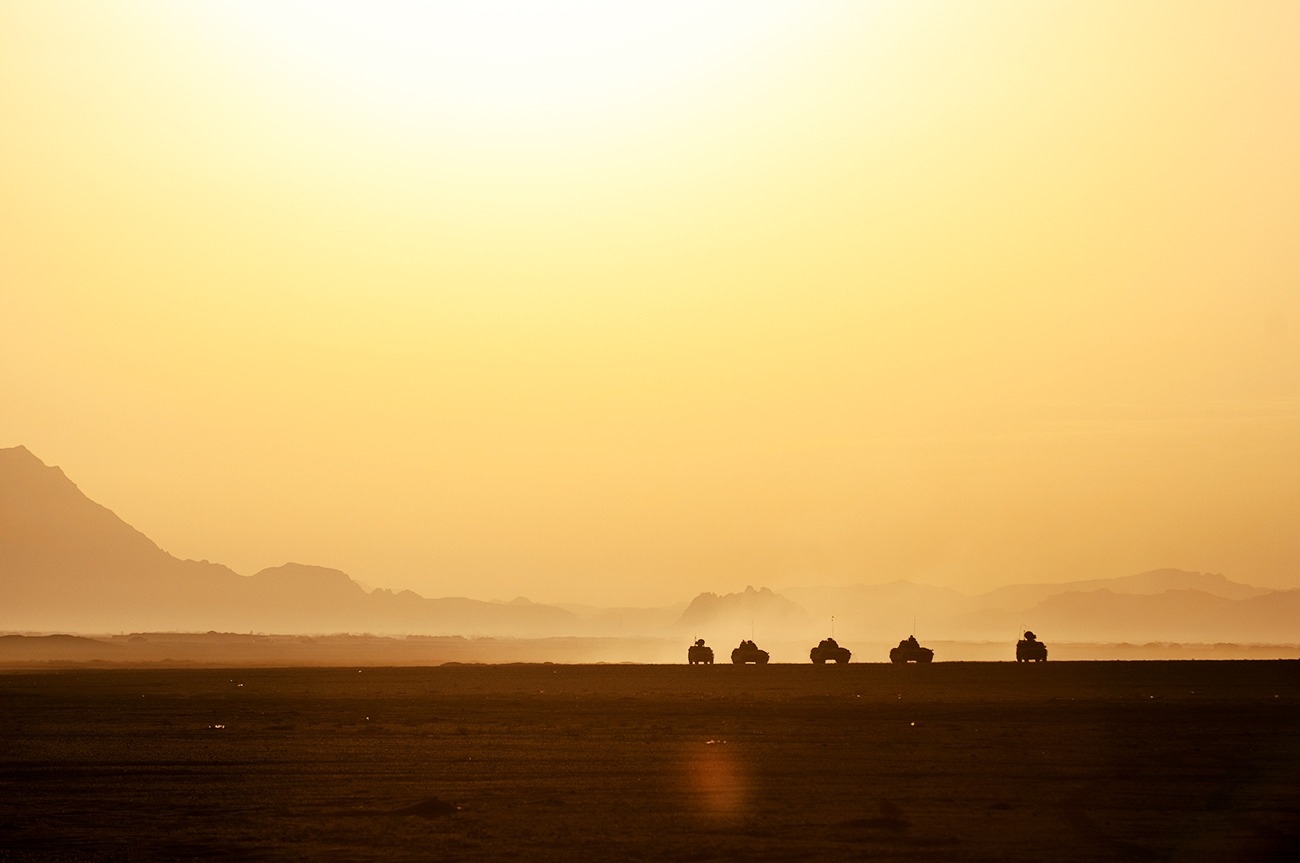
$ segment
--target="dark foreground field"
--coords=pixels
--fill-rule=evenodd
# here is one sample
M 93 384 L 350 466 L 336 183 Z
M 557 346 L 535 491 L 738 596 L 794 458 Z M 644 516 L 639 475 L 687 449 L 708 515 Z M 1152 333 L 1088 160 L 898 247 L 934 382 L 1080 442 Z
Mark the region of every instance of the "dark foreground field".
M 0 675 L 0 861 L 41 860 L 763 860 L 1140 860 L 1251 861 L 1300 859 L 1300 662 L 947 663 L 930 666 L 457 666 L 393 669 L 85 670 Z

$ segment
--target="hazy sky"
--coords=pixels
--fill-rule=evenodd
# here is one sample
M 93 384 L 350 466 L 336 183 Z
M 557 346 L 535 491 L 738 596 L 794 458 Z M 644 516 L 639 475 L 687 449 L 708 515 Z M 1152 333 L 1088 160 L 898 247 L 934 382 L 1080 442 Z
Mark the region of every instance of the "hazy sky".
M 340 567 L 364 583 L 440 595 L 650 604 L 754 586 L 918 580 L 973 591 L 1010 582 L 1124 575 L 1170 565 L 1269 586 L 1300 588 L 1300 2 L 1251 0 L 648 3 L 96 2 L 0 0 L 0 446 L 23 444 L 178 557 L 221 561 L 246 574 L 291 560 Z

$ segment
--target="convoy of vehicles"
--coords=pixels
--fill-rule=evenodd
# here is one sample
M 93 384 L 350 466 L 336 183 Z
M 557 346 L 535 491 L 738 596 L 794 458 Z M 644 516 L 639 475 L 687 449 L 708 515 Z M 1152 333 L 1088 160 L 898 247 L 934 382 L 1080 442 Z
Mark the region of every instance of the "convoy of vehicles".
M 930 664 L 934 658 L 934 650 L 920 645 L 915 636 L 911 635 L 889 651 L 889 661 L 894 664 Z M 833 636 L 821 640 L 809 653 L 810 660 L 816 664 L 836 663 L 845 664 L 849 662 L 852 654 L 850 650 L 838 644 Z M 1034 632 L 1026 630 L 1016 645 L 1016 662 L 1046 662 L 1048 653 L 1047 646 L 1038 640 Z M 732 664 L 769 664 L 770 654 L 761 649 L 751 640 L 742 640 L 738 646 L 730 652 Z M 688 649 L 688 663 L 693 664 L 714 664 L 714 650 L 706 645 L 704 639 L 697 639 Z

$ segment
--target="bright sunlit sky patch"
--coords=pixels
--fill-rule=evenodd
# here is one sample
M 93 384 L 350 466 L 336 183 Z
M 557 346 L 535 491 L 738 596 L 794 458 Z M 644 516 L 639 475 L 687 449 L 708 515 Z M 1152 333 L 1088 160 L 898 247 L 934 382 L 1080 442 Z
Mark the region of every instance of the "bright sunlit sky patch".
M 1300 509 L 1300 113 L 1300 8 L 1291 2 L 831 2 L 661 3 L 9 2 L 0 5 L 0 363 L 0 446 L 24 444 L 177 556 L 222 561 L 245 573 L 289 560 L 335 566 L 368 583 L 435 595 L 654 603 L 743 587 L 911 579 L 976 591 L 1008 582 L 1122 575 L 1163 566 L 1214 571 L 1262 585 L 1300 587 L 1294 520 Z
M 793 2 L 711 3 L 616 4 L 597 2 L 532 3 L 513 0 L 474 3 L 338 2 L 220 3 L 203 8 L 212 24 L 221 25 L 220 39 L 247 43 L 255 61 L 306 97 L 363 114 L 390 112 L 426 121 L 455 120 L 471 124 L 494 120 L 529 119 L 558 126 L 619 105 L 663 98 L 665 91 L 681 91 L 737 65 L 753 67 L 801 21 Z

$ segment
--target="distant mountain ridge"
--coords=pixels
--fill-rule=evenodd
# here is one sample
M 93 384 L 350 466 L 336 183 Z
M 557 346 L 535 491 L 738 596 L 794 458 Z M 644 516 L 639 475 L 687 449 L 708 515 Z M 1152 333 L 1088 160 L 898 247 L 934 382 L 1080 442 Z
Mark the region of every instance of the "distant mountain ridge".
M 1221 574 L 1182 571 L 1175 569 L 1159 569 L 1134 575 L 1108 579 L 1096 579 L 1055 584 L 1020 584 L 1007 586 L 982 594 L 977 598 L 980 605 L 992 608 L 1027 609 L 1057 594 L 1070 592 L 1083 593 L 1100 590 L 1126 595 L 1153 595 L 1172 590 L 1195 590 L 1230 600 L 1240 600 L 1268 594 L 1273 591 L 1231 581 Z
M 809 613 L 797 603 L 766 588 L 757 590 L 750 585 L 743 593 L 729 594 L 722 596 L 712 593 L 700 593 L 684 611 L 677 624 L 678 630 L 693 636 L 699 632 L 723 630 L 729 632 L 754 634 L 755 628 L 766 632 L 810 629 Z
M 0 450 L 0 631 L 105 633 L 148 630 L 497 636 L 527 638 L 570 637 L 704 637 L 719 644 L 750 637 L 814 643 L 832 632 L 843 640 L 887 642 L 914 632 L 924 638 L 978 641 L 1011 640 L 1026 626 L 1048 640 L 1101 641 L 1300 642 L 1300 590 L 1271 590 L 1234 582 L 1219 574 L 1163 569 L 1123 577 L 1052 584 L 1014 584 L 972 597 L 948 588 L 897 580 L 878 584 L 747 589 L 733 594 L 700 593 L 688 603 L 660 608 L 604 608 L 546 605 L 528 601 L 488 602 L 462 597 L 425 598 L 413 592 L 365 588 L 340 570 L 289 562 L 245 577 L 218 563 L 176 559 L 108 509 L 86 497 L 59 468 L 47 466 L 22 446 Z
M 1049 584 L 1017 584 L 970 596 L 951 590 L 907 582 L 843 587 L 787 588 L 780 592 L 800 601 L 816 619 L 835 618 L 840 632 L 851 638 L 878 638 L 884 633 L 909 634 L 913 627 L 927 637 L 977 641 L 1014 639 L 1024 628 L 1031 628 L 1044 637 L 1075 641 L 1171 641 L 1300 642 L 1300 590 L 1269 590 L 1235 582 L 1217 574 L 1161 569 L 1124 577 Z
M 340 570 L 290 563 L 245 577 L 217 563 L 176 559 L 102 505 L 89 500 L 59 468 L 46 466 L 24 447 L 0 449 L 0 583 L 6 599 L 0 609 L 0 627 L 6 630 L 96 632 L 161 629 L 296 632 L 352 632 L 537 636 L 571 627 L 577 618 L 561 608 L 535 604 L 498 604 L 462 598 L 427 599 L 409 591 L 365 590 Z

